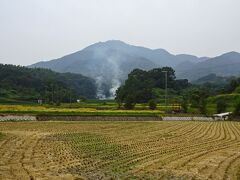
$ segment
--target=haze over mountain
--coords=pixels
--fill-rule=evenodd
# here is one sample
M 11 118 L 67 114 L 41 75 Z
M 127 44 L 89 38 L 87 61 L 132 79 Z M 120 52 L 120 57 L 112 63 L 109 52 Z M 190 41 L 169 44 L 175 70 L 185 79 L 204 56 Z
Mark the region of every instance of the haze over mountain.
M 223 86 L 230 82 L 232 80 L 236 78 L 237 77 L 231 76 L 226 77 L 218 76 L 215 74 L 210 74 L 208 75 L 207 75 L 198 79 L 198 80 L 193 81 L 192 84 L 196 84 L 200 85 L 202 84 L 211 83 L 212 85 Z
M 177 76 L 183 78 L 187 78 L 192 81 L 192 80 L 196 80 L 201 77 L 205 76 L 209 74 L 215 74 L 219 76 L 240 76 L 240 53 L 236 52 L 230 52 L 219 56 L 194 64 L 188 64 L 177 68 Z
M 127 44 L 121 41 L 112 40 L 105 42 L 100 42 L 87 47 L 85 49 L 58 59 L 44 62 L 43 61 L 32 65 L 29 67 L 37 67 L 48 68 L 58 72 L 67 72 L 78 73 L 95 79 L 98 87 L 98 91 L 97 96 L 100 98 L 113 97 L 117 88 L 123 83 L 127 76 L 133 69 L 138 68 L 146 70 L 166 66 L 170 66 L 176 70 L 177 78 L 186 78 L 192 80 L 194 80 L 209 74 L 213 73 L 224 76 L 237 75 L 240 67 L 240 54 L 233 52 L 214 58 L 202 57 L 198 57 L 191 55 L 184 54 L 178 55 L 174 55 L 163 49 L 151 49 Z M 223 68 L 226 64 L 228 64 L 227 69 Z M 234 68 L 232 71 L 232 65 Z

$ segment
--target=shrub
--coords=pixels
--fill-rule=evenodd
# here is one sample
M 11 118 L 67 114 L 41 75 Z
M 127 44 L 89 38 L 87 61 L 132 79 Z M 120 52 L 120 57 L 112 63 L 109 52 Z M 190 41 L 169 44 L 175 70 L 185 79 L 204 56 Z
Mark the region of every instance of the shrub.
M 187 97 L 183 97 L 183 99 L 181 103 L 181 106 L 185 114 L 186 113 L 188 112 L 189 102 Z
M 129 95 L 129 97 L 128 95 L 125 101 L 124 108 L 127 109 L 134 109 L 136 103 L 133 97 Z
M 148 105 L 149 105 L 149 109 L 154 110 L 157 108 L 157 104 L 155 100 L 149 100 Z
M 107 103 L 105 101 L 101 104 L 103 105 L 107 105 Z
M 118 99 L 115 100 L 118 106 L 118 109 L 121 109 L 122 105 L 122 100 Z
M 61 106 L 61 105 L 60 101 L 57 101 L 56 104 L 56 106 Z
M 82 96 L 80 98 L 81 102 L 87 102 L 87 98 Z
M 200 113 L 206 115 L 207 113 L 207 103 L 206 99 L 201 99 L 199 103 L 199 107 Z

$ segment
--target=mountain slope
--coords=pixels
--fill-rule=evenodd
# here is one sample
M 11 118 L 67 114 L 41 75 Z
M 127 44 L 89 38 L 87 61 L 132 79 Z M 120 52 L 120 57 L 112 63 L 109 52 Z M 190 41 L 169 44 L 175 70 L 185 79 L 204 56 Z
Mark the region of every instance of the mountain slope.
M 193 84 L 197 84 L 202 85 L 200 84 L 210 83 L 214 85 L 225 85 L 231 81 L 231 80 L 235 78 L 234 76 L 224 77 L 218 76 L 215 74 L 209 74 L 209 75 L 199 78 L 199 79 L 192 82 Z
M 240 53 L 234 52 L 229 52 L 217 57 L 211 58 L 201 62 L 193 64 L 187 66 L 177 67 L 177 76 L 181 78 L 187 78 L 192 81 L 209 74 L 215 74 L 218 76 L 240 76 Z
M 34 68 L 32 69 L 24 67 L 11 65 L 4 65 L 0 64 L 0 97 L 3 97 L 7 99 L 23 100 L 28 101 L 35 101 L 35 103 L 37 99 L 43 99 L 46 101 L 51 102 L 52 100 L 55 102 L 59 101 L 63 101 L 68 102 L 71 93 L 72 99 L 82 96 L 89 98 L 95 98 L 96 94 L 96 88 L 94 80 L 83 76 L 79 74 L 63 73 L 57 73 L 50 70 L 37 68 L 37 69 Z
M 202 59 L 195 56 L 187 55 L 178 55 L 176 56 L 171 54 L 165 50 L 161 49 L 152 50 L 147 48 L 129 45 L 123 42 L 112 40 L 114 41 L 100 42 L 92 45 L 82 50 L 72 54 L 65 56 L 61 58 L 46 62 L 40 62 L 32 65 L 29 67 L 34 67 L 49 68 L 55 71 L 60 72 L 66 72 L 79 73 L 92 78 L 95 79 L 98 86 L 98 97 L 101 98 L 109 97 L 113 97 L 117 88 L 123 83 L 127 76 L 132 70 L 137 68 L 141 69 L 148 70 L 159 67 L 167 66 L 176 67 L 182 63 L 196 63 L 202 61 Z

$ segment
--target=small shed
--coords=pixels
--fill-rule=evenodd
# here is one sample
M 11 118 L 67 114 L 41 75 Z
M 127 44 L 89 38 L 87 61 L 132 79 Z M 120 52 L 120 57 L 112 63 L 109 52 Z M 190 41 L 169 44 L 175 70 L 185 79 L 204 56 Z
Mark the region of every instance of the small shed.
M 227 120 L 232 113 L 233 112 L 224 112 L 226 113 L 214 114 L 213 117 L 216 121 L 217 120 Z

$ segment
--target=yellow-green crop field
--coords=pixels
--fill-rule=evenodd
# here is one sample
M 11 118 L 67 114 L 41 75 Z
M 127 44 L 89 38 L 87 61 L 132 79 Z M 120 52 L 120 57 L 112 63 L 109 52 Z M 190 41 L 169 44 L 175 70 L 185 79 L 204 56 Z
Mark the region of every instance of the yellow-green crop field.
M 71 107 L 65 107 L 59 106 L 61 107 L 47 106 L 42 106 L 36 105 L 32 106 L 26 105 L 0 105 L 0 114 L 12 114 L 32 114 L 43 115 L 41 114 L 48 115 L 71 115 L 92 116 L 144 116 L 153 117 L 162 116 L 160 115 L 164 113 L 163 112 L 158 110 L 124 110 L 110 109 L 100 110 L 95 108 L 75 107 L 69 108 Z
M 240 179 L 240 122 L 202 122 L 180 121 L 142 122 L 91 122 L 4 122 L 0 123 L 0 131 L 3 135 L 0 139 L 0 179 L 112 179 L 215 179 L 213 180 L 228 179 L 235 180 Z

